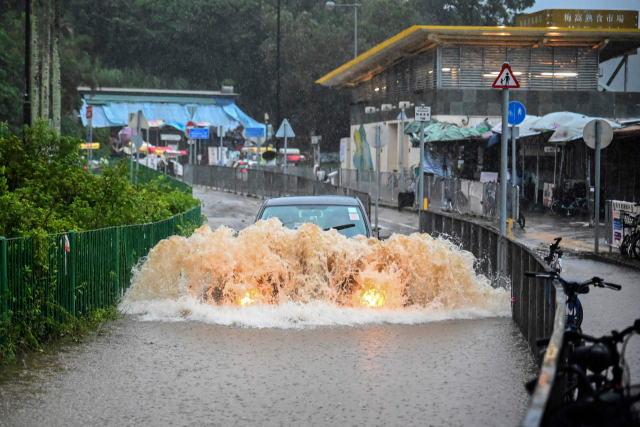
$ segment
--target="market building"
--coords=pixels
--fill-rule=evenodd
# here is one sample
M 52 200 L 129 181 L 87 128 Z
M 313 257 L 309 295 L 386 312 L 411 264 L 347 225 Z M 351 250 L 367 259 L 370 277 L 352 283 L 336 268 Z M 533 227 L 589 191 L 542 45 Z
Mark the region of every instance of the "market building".
M 201 91 L 123 88 L 100 88 L 78 87 L 78 93 L 83 98 L 79 116 L 84 127 L 88 124 L 86 114 L 87 106 L 92 106 L 92 128 L 110 128 L 112 135 L 117 137 L 119 149 L 128 149 L 133 130 L 128 128 L 129 115 L 142 111 L 150 125 L 149 131 L 143 131 L 144 142 L 157 147 L 170 147 L 176 152 L 186 152 L 190 147 L 185 128 L 189 122 L 193 122 L 197 128 L 209 128 L 209 140 L 200 140 L 195 146 L 201 163 L 209 163 L 224 159 L 230 152 L 235 150 L 236 143 L 244 140 L 241 132 L 246 128 L 265 128 L 264 124 L 259 123 L 243 112 L 236 104 L 236 100 L 239 96 L 231 86 L 223 86 L 221 91 Z M 189 156 L 181 155 L 179 163 L 186 163 Z
M 419 150 L 411 147 L 409 134 L 401 145 L 400 105 L 407 105 L 405 112 L 409 123 L 413 121 L 414 106 L 423 104 L 431 107 L 432 119 L 466 129 L 478 129 L 463 139 L 446 138 L 431 142 L 429 151 L 440 150 L 445 175 L 465 169 L 469 179 L 479 170 L 496 170 L 492 164 L 497 156 L 489 145 L 492 132 L 486 132 L 501 122 L 501 92 L 491 88 L 504 62 L 509 63 L 522 88 L 511 91 L 510 99 L 522 102 L 526 107 L 528 115 L 542 117 L 552 113 L 567 111 L 590 117 L 602 117 L 615 121 L 640 118 L 640 92 L 612 92 L 599 80 L 601 63 L 613 59 L 621 59 L 616 71 L 625 73 L 625 80 L 630 76 L 627 58 L 640 48 L 640 34 L 635 13 L 635 28 L 585 28 L 535 27 L 547 23 L 531 23 L 532 27 L 466 27 L 414 26 L 375 47 L 318 80 L 319 84 L 351 92 L 349 110 L 351 126 L 350 137 L 344 140 L 342 167 L 346 169 L 365 169 L 371 166 L 371 151 L 365 142 L 375 124 L 385 124 L 389 135 L 388 144 L 381 152 L 381 172 L 400 170 L 401 146 L 404 150 L 406 169 L 419 163 Z M 543 170 L 551 161 L 552 175 L 558 172 L 557 150 L 546 150 L 541 146 L 524 152 L 525 157 L 547 157 Z M 529 144 L 544 145 L 551 134 L 540 132 L 529 140 Z M 588 169 L 588 159 L 574 158 L 575 164 Z M 589 171 L 582 169 L 573 172 L 584 180 Z M 556 144 L 566 146 L 567 141 Z

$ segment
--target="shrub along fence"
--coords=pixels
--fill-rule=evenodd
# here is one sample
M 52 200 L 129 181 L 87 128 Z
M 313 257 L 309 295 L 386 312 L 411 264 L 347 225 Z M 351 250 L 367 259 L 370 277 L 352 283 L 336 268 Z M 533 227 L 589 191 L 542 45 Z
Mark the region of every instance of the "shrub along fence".
M 186 183 L 155 169 L 149 167 L 142 163 L 137 164 L 134 160 L 133 168 L 135 176 L 137 177 L 137 183 L 142 184 L 148 183 L 153 180 L 157 180 L 162 178 L 167 185 L 172 188 L 181 191 L 185 191 L 190 189 L 190 186 Z M 125 162 L 128 170 L 130 170 L 130 160 L 126 158 L 119 159 L 113 158 L 108 160 L 108 167 L 114 168 L 121 162 Z M 92 173 L 99 173 L 103 169 L 99 168 L 92 171 Z
M 181 232 L 186 226 L 201 226 L 201 208 L 199 206 L 165 220 L 146 224 L 114 227 L 78 232 L 51 234 L 42 238 L 30 237 L 6 239 L 0 236 L 0 295 L 2 299 L 0 306 L 0 319 L 5 319 L 8 314 L 35 310 L 41 318 L 62 321 L 66 315 L 77 316 L 113 304 L 129 286 L 132 268 L 160 241 Z
M 427 210 L 420 213 L 420 232 L 425 232 L 435 237 L 442 235 L 457 242 L 461 248 L 473 253 L 477 261 L 476 270 L 498 282 L 510 285 L 512 300 L 512 318 L 527 342 L 534 356 L 540 365 L 542 373 L 521 426 L 534 427 L 546 424 L 549 411 L 563 400 L 563 378 L 556 379 L 557 367 L 562 356 L 561 352 L 565 318 L 565 301 L 561 286 L 556 282 L 549 290 L 548 299 L 546 293 L 546 286 L 538 279 L 524 277 L 525 271 L 546 271 L 546 265 L 539 256 L 521 244 L 506 238 L 502 239 L 498 231 L 488 227 L 462 219 L 455 215 Z M 537 343 L 537 339 L 551 337 L 551 341 L 542 360 L 539 355 L 540 349 Z

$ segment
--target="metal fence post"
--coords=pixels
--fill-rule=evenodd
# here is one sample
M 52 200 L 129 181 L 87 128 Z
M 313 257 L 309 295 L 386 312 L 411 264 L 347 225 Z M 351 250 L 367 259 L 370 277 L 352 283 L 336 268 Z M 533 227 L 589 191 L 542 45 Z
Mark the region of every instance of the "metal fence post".
M 68 233 L 70 251 L 69 252 L 70 275 L 69 288 L 70 295 L 69 296 L 69 311 L 72 316 L 75 316 L 75 282 L 76 276 L 75 272 L 76 266 L 76 248 L 75 233 L 72 229 Z
M 7 297 L 6 293 L 8 292 L 8 274 L 7 251 L 7 242 L 4 237 L 0 237 L 0 319 L 4 320 L 6 316 L 8 310 Z M 6 334 L 3 338 L 2 343 L 6 345 Z
M 120 295 L 120 227 L 115 227 L 115 270 L 116 274 L 115 285 L 115 292 L 116 300 Z

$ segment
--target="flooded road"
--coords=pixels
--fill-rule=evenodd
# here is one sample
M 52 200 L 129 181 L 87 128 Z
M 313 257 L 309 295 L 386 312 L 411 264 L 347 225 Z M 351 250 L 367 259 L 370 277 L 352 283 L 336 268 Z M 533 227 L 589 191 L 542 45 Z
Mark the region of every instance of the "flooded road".
M 160 425 L 271 426 L 303 425 L 316 426 L 408 426 L 513 426 L 519 420 L 528 399 L 521 384 L 531 376 L 532 361 L 519 335 L 509 318 L 446 322 L 412 326 L 388 326 L 321 328 L 297 330 L 235 328 L 188 322 L 141 322 L 132 316 L 106 325 L 106 335 L 94 337 L 84 344 L 65 346 L 55 354 L 31 358 L 25 367 L 8 369 L 0 381 L 0 424 L 10 426 Z
M 29 356 L 23 363 L 13 365 L 0 372 L 0 426 L 160 425 L 309 426 L 516 426 L 529 400 L 522 385 L 536 373 L 529 350 L 509 317 L 498 317 L 436 321 L 438 317 L 395 325 L 379 320 L 351 321 L 352 326 L 313 326 L 312 318 L 305 326 L 277 327 L 245 327 L 253 322 L 241 319 L 222 326 L 218 321 L 172 318 L 168 322 L 150 316 L 128 314 L 122 319 L 108 324 L 80 344 L 64 344 L 50 354 Z M 250 225 L 261 201 L 240 196 L 196 189 L 194 193 L 206 203 L 204 212 L 216 225 L 227 224 L 238 229 Z M 410 231 L 412 217 L 398 218 L 398 212 L 382 210 L 381 218 L 388 214 L 389 224 L 400 223 L 398 231 Z M 230 307 L 239 317 L 252 312 Z M 314 317 L 314 312 L 306 310 L 306 317 Z

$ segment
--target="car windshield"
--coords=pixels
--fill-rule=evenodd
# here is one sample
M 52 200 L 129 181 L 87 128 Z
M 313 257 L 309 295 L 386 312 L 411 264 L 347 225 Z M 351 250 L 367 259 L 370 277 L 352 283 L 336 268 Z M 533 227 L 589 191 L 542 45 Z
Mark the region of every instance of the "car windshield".
M 329 205 L 289 205 L 285 206 L 270 206 L 266 207 L 260 219 L 279 218 L 283 225 L 289 228 L 295 228 L 304 223 L 312 222 L 323 229 L 327 229 L 337 227 L 339 233 L 347 237 L 352 237 L 358 235 L 366 235 L 367 231 L 361 210 L 355 206 Z

